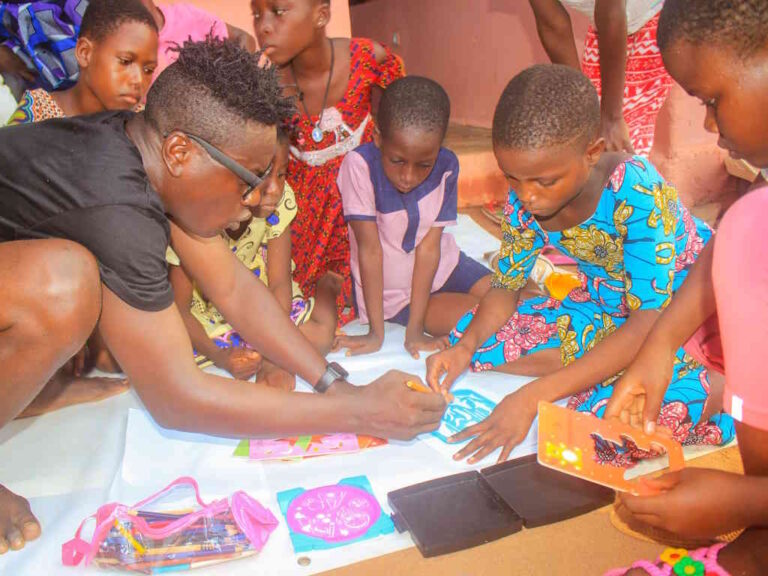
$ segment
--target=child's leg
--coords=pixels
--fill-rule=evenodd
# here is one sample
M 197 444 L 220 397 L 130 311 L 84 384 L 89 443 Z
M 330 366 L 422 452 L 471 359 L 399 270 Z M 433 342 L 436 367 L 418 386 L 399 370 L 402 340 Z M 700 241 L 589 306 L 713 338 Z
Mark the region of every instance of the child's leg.
M 329 271 L 318 281 L 315 297 L 315 305 L 311 316 L 305 323 L 300 325 L 299 329 L 321 354 L 326 355 L 330 350 L 334 340 L 337 321 L 337 309 L 336 302 L 341 290 L 343 279 L 338 275 Z
M 440 337 L 448 335 L 462 317 L 469 311 L 474 308 L 490 289 L 491 272 L 481 264 L 460 251 L 459 260 L 454 270 L 441 288 L 430 296 L 424 321 L 424 328 L 427 333 L 435 337 Z
M 469 291 L 470 295 L 478 300 L 482 299 L 491 288 L 491 276 L 492 275 L 488 274 L 478 279 L 472 286 Z
M 540 376 L 554 371 L 562 367 L 560 344 L 560 337 L 558 333 L 558 316 L 560 312 L 560 302 L 546 297 L 540 297 L 521 301 L 516 312 L 501 329 L 478 348 L 471 361 L 471 368 L 476 371 L 493 370 L 512 374 L 530 376 Z M 460 319 L 450 335 L 450 344 L 456 344 L 470 324 L 475 313 L 472 309 Z
M 0 298 L 3 303 L 0 315 L 0 427 L 18 415 L 36 396 L 59 368 L 83 346 L 96 325 L 100 313 L 101 285 L 97 263 L 89 252 L 77 244 L 61 240 L 38 240 L 0 243 Z M 0 486 L 0 552 L 23 547 L 25 540 L 35 539 L 40 533 L 39 524 L 32 514 L 27 501 Z
M 429 298 L 424 323 L 424 331 L 435 337 L 440 337 L 448 335 L 466 313 L 478 304 L 479 299 L 473 295 L 453 292 L 433 293 Z
M 425 319 L 425 331 L 436 337 L 448 335 L 466 313 L 477 305 L 490 288 L 490 275 L 486 275 L 476 281 L 467 294 L 451 292 L 434 293 L 430 298 Z M 541 376 L 553 372 L 562 366 L 559 348 L 551 348 L 519 357 L 515 361 L 495 367 L 495 371 L 524 376 Z
M 768 566 L 768 528 L 762 527 L 754 527 L 748 529 L 736 540 L 721 550 L 718 557 L 718 563 L 732 575 L 755 576 L 763 576 Z
M 734 438 L 733 418 L 722 412 L 713 414 L 708 408 L 710 393 L 707 370 L 700 365 L 681 348 L 675 360 L 672 380 L 664 397 L 662 407 L 657 421 L 659 425 L 669 429 L 674 439 L 685 445 L 724 445 Z M 569 408 L 584 412 L 588 412 L 602 418 L 609 399 L 613 393 L 616 376 L 582 393 L 572 396 L 567 404 Z M 600 460 L 618 466 L 631 466 L 639 460 L 654 457 L 652 453 L 638 448 L 631 442 L 620 445 L 613 442 L 601 441 L 597 446 Z
M 763 518 L 763 527 L 753 527 L 748 529 L 736 540 L 721 551 L 719 555 L 719 563 L 733 574 L 744 574 L 748 576 L 765 573 L 768 566 L 768 528 L 764 526 L 768 523 L 768 518 Z M 737 421 L 736 427 L 745 475 L 768 476 L 768 431 L 743 424 Z

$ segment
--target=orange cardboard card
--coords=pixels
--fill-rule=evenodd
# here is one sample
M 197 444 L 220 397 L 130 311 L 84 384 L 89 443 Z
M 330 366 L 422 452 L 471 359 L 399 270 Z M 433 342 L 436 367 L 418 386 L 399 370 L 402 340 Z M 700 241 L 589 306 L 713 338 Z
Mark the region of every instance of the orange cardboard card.
M 596 457 L 595 445 L 597 436 L 604 440 L 621 445 L 626 441 L 634 442 L 638 448 L 646 450 L 664 449 L 669 457 L 669 472 L 684 468 L 684 459 L 681 445 L 672 439 L 658 434 L 648 435 L 642 431 L 617 421 L 608 421 L 598 418 L 591 414 L 578 412 L 543 401 L 538 403 L 538 462 L 544 466 L 618 490 L 640 495 L 652 493 L 651 488 L 636 479 L 629 480 L 625 478 L 626 468 L 600 463 Z

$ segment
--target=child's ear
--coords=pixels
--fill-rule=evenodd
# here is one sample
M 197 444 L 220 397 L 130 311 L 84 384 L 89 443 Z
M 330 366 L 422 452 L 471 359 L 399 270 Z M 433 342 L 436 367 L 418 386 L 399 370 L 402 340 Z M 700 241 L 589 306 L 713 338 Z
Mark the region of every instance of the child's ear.
M 93 55 L 94 45 L 93 41 L 86 37 L 80 36 L 76 42 L 75 55 L 80 69 L 88 68 Z
M 316 11 L 315 18 L 315 22 L 316 28 L 324 28 L 330 21 L 331 16 L 330 7 L 330 2 L 325 2 L 321 1 L 318 6 Z
M 379 148 L 381 147 L 381 134 L 378 127 L 374 127 L 373 137 L 373 141 L 376 147 Z
M 594 167 L 597 163 L 604 152 L 606 148 L 606 143 L 604 137 L 598 137 L 588 145 L 586 152 L 587 160 L 590 167 Z

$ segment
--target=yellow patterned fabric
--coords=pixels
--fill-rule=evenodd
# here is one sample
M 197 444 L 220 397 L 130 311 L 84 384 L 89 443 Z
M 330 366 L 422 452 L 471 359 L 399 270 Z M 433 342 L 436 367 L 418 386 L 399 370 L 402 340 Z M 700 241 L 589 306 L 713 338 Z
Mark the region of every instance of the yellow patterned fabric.
M 293 190 L 286 184 L 283 197 L 274 212 L 267 218 L 253 218 L 245 232 L 236 241 L 224 234 L 230 248 L 240 261 L 268 286 L 267 266 L 268 242 L 280 236 L 287 230 L 297 211 Z M 204 328 L 208 336 L 216 341 L 217 345 L 224 347 L 241 344 L 241 340 L 211 302 L 194 286 L 191 312 Z M 291 318 L 297 326 L 305 323 L 310 317 L 314 307 L 314 298 L 305 299 L 298 284 L 293 281 Z M 172 265 L 180 265 L 179 258 L 170 246 L 165 259 Z M 294 265 L 292 261 L 291 266 L 293 271 Z
M 41 88 L 25 91 L 16 110 L 10 118 L 7 125 L 13 125 L 37 122 L 54 118 L 60 118 L 66 116 L 50 93 Z

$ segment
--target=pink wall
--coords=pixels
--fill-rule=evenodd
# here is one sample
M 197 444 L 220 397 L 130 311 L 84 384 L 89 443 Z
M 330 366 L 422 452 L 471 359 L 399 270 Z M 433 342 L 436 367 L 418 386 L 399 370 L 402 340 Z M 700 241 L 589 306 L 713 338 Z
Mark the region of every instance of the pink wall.
M 182 1 L 194 4 L 216 14 L 228 23 L 253 34 L 253 29 L 249 0 L 160 0 L 158 4 Z M 328 36 L 350 37 L 350 27 L 349 6 L 347 0 L 332 0 L 332 18 L 328 28 Z
M 534 63 L 548 61 L 536 34 L 534 20 L 527 0 L 374 0 L 352 7 L 351 15 L 353 35 L 369 37 L 389 45 L 393 45 L 393 34 L 399 33 L 400 46 L 395 48 L 404 58 L 408 73 L 430 76 L 442 84 L 451 97 L 453 113 L 452 121 L 456 123 L 490 127 L 494 107 L 503 88 L 516 72 Z M 587 24 L 583 17 L 575 16 L 573 22 L 578 46 L 582 46 Z

